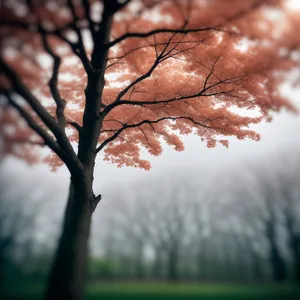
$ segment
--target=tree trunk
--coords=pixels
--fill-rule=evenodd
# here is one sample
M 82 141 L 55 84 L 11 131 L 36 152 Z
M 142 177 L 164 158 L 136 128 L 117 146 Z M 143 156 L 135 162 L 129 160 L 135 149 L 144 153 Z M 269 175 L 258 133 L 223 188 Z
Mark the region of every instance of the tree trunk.
M 54 259 L 48 285 L 48 289 L 46 295 L 46 300 L 57 300 L 61 299 L 68 300 L 78 300 L 82 298 L 86 269 L 86 265 L 88 250 L 88 242 L 90 231 L 91 220 L 93 209 L 92 205 L 94 198 L 91 185 L 86 183 L 85 180 L 71 180 L 70 192 L 65 213 L 64 222 L 62 232 Z
M 251 251 L 252 269 L 252 280 L 255 282 L 261 282 L 263 279 L 263 275 L 262 264 L 261 259 L 258 253 L 252 248 L 250 251 Z
M 270 249 L 269 252 L 272 271 L 272 276 L 274 281 L 278 281 L 277 282 L 286 280 L 287 277 L 286 270 L 285 262 L 283 258 L 277 245 L 276 236 L 276 232 L 275 225 L 272 219 L 266 223 L 266 231 Z
M 153 279 L 160 280 L 162 277 L 163 271 L 162 273 L 163 266 L 163 262 L 162 251 L 161 247 L 157 246 L 155 248 L 155 256 L 152 271 L 152 275 Z
M 299 242 L 300 240 L 297 234 L 297 233 L 294 232 L 290 230 L 289 233 L 289 238 L 290 238 L 289 242 L 290 250 L 292 254 L 293 258 L 293 263 L 294 275 L 295 279 L 299 284 L 300 282 L 300 242 Z
M 205 280 L 206 272 L 206 264 L 207 260 L 206 255 L 206 244 L 204 240 L 202 240 L 199 245 L 198 249 L 197 258 L 197 277 L 199 281 L 203 281 Z
M 178 253 L 176 247 L 176 246 L 170 250 L 168 260 L 168 277 L 169 281 L 174 282 L 178 281 Z
M 299 284 L 300 282 L 300 236 L 295 229 L 295 220 L 296 220 L 293 214 L 293 207 L 292 205 L 289 201 L 285 212 L 287 230 L 289 239 L 289 244 L 290 250 L 292 254 L 294 262 L 294 275 L 295 279 Z
M 135 274 L 136 272 L 136 277 L 139 281 L 140 280 L 144 279 L 146 274 L 145 273 L 143 258 L 143 245 L 141 241 L 137 241 L 135 248 L 136 252 L 135 254 L 136 260 L 135 258 L 136 267 Z

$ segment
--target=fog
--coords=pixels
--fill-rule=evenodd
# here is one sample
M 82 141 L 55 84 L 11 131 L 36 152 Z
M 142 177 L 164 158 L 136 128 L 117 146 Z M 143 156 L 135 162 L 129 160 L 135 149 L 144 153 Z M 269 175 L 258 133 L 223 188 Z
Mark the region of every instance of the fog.
M 94 215 L 90 248 L 89 279 L 148 280 L 191 280 L 227 282 L 249 282 L 296 281 L 296 255 L 291 244 L 291 233 L 287 224 L 289 212 L 293 213 L 293 233 L 298 236 L 300 232 L 299 216 L 300 200 L 300 141 L 299 136 L 300 118 L 297 113 L 282 111 L 269 123 L 258 124 L 255 128 L 261 135 L 261 141 L 256 142 L 249 140 L 242 141 L 231 139 L 229 149 L 219 146 L 210 150 L 197 136 L 183 137 L 186 151 L 178 152 L 166 147 L 160 157 L 149 157 L 153 168 L 149 171 L 130 168 L 119 168 L 98 158 L 95 176 L 95 193 L 102 193 L 102 199 Z M 12 157 L 7 157 L 1 160 L 1 214 L 1 234 L 3 255 L 13 261 L 13 270 L 27 276 L 36 274 L 40 277 L 46 276 L 59 233 L 69 187 L 68 171 L 63 167 L 52 173 L 47 165 L 39 164 L 31 166 Z M 285 89 L 296 106 L 300 95 L 299 90 Z

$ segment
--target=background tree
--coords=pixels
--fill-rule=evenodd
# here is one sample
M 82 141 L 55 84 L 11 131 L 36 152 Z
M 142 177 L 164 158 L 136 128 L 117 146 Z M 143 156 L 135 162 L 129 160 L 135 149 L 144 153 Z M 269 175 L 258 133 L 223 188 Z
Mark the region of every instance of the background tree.
M 15 178 L 8 176 L 4 172 L 0 172 L 0 188 L 1 192 L 0 199 L 0 295 L 2 295 L 2 289 L 5 289 L 5 285 L 11 280 L 20 280 L 35 268 L 34 256 L 40 251 L 35 251 L 34 246 L 37 246 L 37 240 L 34 240 L 38 221 L 36 216 L 40 213 L 43 201 L 45 197 L 44 191 L 37 189 L 33 186 L 27 187 L 24 194 L 24 187 L 21 183 L 18 189 L 12 190 L 9 187 L 14 183 Z M 22 202 L 20 204 L 20 198 L 22 198 Z
M 262 240 L 266 241 L 268 255 L 267 255 L 271 269 L 271 276 L 276 281 L 281 281 L 286 280 L 287 275 L 286 268 L 286 263 L 279 246 L 280 242 L 280 234 L 279 236 L 280 222 L 279 218 L 280 212 L 280 203 L 278 198 L 279 190 L 276 185 L 276 175 L 270 171 L 267 165 L 262 164 L 261 166 L 255 165 L 247 168 L 247 172 L 237 175 L 237 179 L 240 184 L 233 187 L 239 197 L 235 197 L 236 205 L 236 211 L 242 216 L 241 221 L 241 226 L 244 226 L 244 232 L 243 234 L 248 241 L 248 249 L 254 249 L 256 242 L 263 244 Z
M 282 165 L 279 171 L 277 183 L 280 187 L 281 207 L 282 212 L 284 217 L 284 224 L 287 232 L 289 249 L 293 257 L 293 262 L 294 278 L 300 283 L 300 224 L 298 216 L 300 211 L 300 175 L 299 171 L 296 166 L 298 161 L 299 161 L 299 157 L 296 157 L 292 164 L 290 161 L 287 165 L 289 167 L 287 168 Z
M 1 93 L 1 139 L 5 142 L 1 152 L 21 157 L 31 162 L 36 160 L 35 146 L 48 146 L 54 154 L 45 159 L 54 168 L 64 163 L 69 170 L 71 177 L 70 191 L 63 228 L 50 277 L 47 299 L 79 299 L 82 291 L 91 216 L 101 197 L 93 193 L 94 167 L 97 154 L 103 151 L 104 159 L 122 165 L 140 167 L 148 170 L 151 164 L 140 157 L 140 151 L 143 146 L 154 156 L 162 152 L 162 140 L 179 151 L 184 149 L 178 134 L 197 133 L 211 148 L 219 142 L 227 147 L 226 136 L 259 139 L 259 135 L 247 127 L 269 117 L 269 112 L 292 106 L 279 94 L 278 87 L 286 72 L 296 65 L 300 39 L 298 33 L 299 19 L 289 8 L 286 1 L 261 0 L 241 1 L 230 0 L 210 1 L 99 1 L 13 1 L 3 1 L 0 14 L 1 20 Z M 243 116 L 231 109 L 257 110 L 260 114 L 255 117 Z M 267 17 L 274 12 L 275 18 Z
M 115 217 L 114 234 L 119 237 L 110 251 L 116 253 L 115 260 L 121 267 L 121 258 L 126 257 L 132 263 L 124 278 L 138 279 L 133 266 L 141 264 L 140 257 L 136 256 L 134 251 L 128 251 L 138 237 L 145 246 L 142 251 L 142 264 L 146 272 L 143 279 L 174 280 L 174 265 L 178 280 L 191 280 L 217 282 L 274 282 L 280 280 L 290 281 L 296 278 L 297 262 L 291 242 L 289 228 L 286 221 L 286 200 L 282 195 L 289 195 L 294 201 L 290 210 L 293 214 L 293 231 L 296 236 L 298 232 L 299 198 L 297 198 L 299 171 L 295 162 L 299 160 L 295 154 L 284 160 L 275 155 L 268 159 L 264 158 L 251 164 L 251 166 L 236 166 L 236 172 L 228 173 L 228 168 L 218 174 L 208 168 L 204 176 L 194 176 L 191 170 L 188 174 L 182 174 L 177 177 L 163 174 L 151 180 L 138 182 L 132 186 L 120 187 L 116 197 L 113 191 L 107 194 L 111 208 L 105 211 L 105 215 Z M 111 237 L 111 233 L 106 231 L 106 238 L 98 243 L 99 247 L 104 247 L 106 239 Z M 169 250 L 174 247 L 179 255 L 174 260 Z M 100 218 L 97 227 L 105 225 L 104 219 Z M 152 186 L 151 192 L 146 186 Z M 177 231 L 176 239 L 172 238 Z M 181 215 L 178 219 L 178 211 Z

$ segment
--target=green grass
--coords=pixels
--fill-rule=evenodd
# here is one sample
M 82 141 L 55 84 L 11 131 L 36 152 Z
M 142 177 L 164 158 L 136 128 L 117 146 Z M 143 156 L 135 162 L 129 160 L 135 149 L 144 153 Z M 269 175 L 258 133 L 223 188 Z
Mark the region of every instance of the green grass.
M 203 300 L 280 300 L 295 300 L 300 298 L 300 287 L 296 287 L 289 285 L 282 285 L 278 286 L 272 285 L 248 285 L 226 284 L 190 284 L 182 283 L 178 284 L 158 283 L 102 283 L 95 282 L 88 285 L 86 293 L 85 300 L 90 300 L 129 299 L 161 300 L 165 299 L 180 300 L 196 299 Z M 35 300 L 40 299 L 43 292 L 43 288 L 41 284 L 29 282 L 8 287 L 6 287 L 7 291 L 2 299 L 7 300 Z
M 297 294 L 300 293 L 300 289 L 290 286 L 270 286 L 218 284 L 177 284 L 157 283 L 153 284 L 147 283 L 126 283 L 106 284 L 108 285 L 94 283 L 89 285 L 86 299 L 90 300 L 99 299 L 172 299 L 176 300 L 182 299 L 217 300 L 230 300 L 247 299 L 251 300 L 270 299 L 283 299 L 297 299 Z

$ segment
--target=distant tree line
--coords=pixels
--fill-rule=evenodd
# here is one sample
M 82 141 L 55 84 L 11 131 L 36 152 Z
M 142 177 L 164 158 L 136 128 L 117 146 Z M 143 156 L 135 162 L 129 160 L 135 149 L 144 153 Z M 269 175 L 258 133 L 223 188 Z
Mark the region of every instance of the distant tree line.
M 53 243 L 50 242 L 57 234 L 59 222 L 53 223 L 51 230 L 41 225 L 41 219 L 45 219 L 50 216 L 47 204 L 49 197 L 47 190 L 43 189 L 38 185 L 24 185 L 20 181 L 17 188 L 11 189 L 16 179 L 12 174 L 5 174 L 1 169 L 0 176 L 0 294 L 7 284 L 12 284 L 28 278 L 41 280 L 45 278 L 49 268 L 53 250 Z
M 96 215 L 90 250 L 90 261 L 88 270 L 90 279 L 119 280 L 162 280 L 177 281 L 182 280 L 203 282 L 208 281 L 219 282 L 300 282 L 300 169 L 300 157 L 279 157 L 225 169 L 224 172 L 209 170 L 200 178 L 197 171 L 172 176 L 168 173 L 162 174 L 150 180 L 123 187 L 107 195 L 107 200 L 102 203 L 101 216 Z M 0 270 L 1 282 L 4 276 L 45 278 L 51 262 L 55 239 L 59 229 L 59 217 L 49 213 L 46 203 L 51 200 L 51 193 L 39 187 L 30 187 L 24 195 L 24 188 L 10 190 L 9 179 L 2 174 L 0 185 L 1 190 L 0 205 Z M 37 216 L 47 219 L 41 227 Z M 102 226 L 103 230 L 99 234 L 98 227 Z
M 154 182 L 140 183 L 111 195 L 111 200 L 117 208 L 113 214 L 106 208 L 106 235 L 98 239 L 98 244 L 104 246 L 101 254 L 95 255 L 90 267 L 92 277 L 121 278 L 177 281 L 178 280 L 263 282 L 276 281 L 300 281 L 300 171 L 297 167 L 300 163 L 300 158 L 283 162 L 279 156 L 278 161 L 266 160 L 260 164 L 244 165 L 237 171 L 209 175 L 205 178 L 198 178 L 197 174 L 170 178 L 157 178 Z

